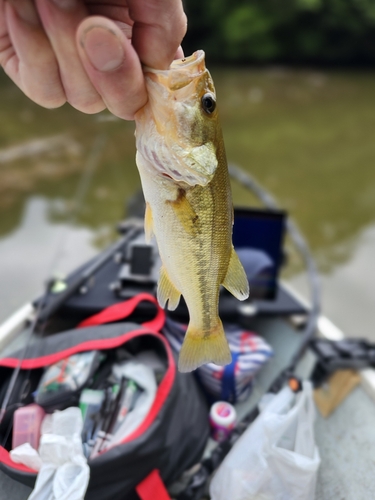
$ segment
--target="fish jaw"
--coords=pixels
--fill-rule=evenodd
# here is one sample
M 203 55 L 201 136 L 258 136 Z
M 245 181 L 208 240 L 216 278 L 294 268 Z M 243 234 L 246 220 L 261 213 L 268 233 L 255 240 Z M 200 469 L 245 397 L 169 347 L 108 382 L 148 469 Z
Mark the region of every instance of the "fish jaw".
M 177 182 L 183 182 L 191 186 L 206 186 L 213 180 L 218 164 L 216 149 L 218 122 L 217 114 L 209 116 L 202 111 L 202 96 L 208 94 L 215 96 L 215 91 L 211 77 L 205 66 L 203 51 L 198 51 L 189 58 L 175 61 L 167 71 L 162 71 L 145 68 L 144 72 L 149 101 L 135 116 L 136 124 L 136 139 L 137 149 L 145 160 L 153 164 L 157 174 L 167 176 Z

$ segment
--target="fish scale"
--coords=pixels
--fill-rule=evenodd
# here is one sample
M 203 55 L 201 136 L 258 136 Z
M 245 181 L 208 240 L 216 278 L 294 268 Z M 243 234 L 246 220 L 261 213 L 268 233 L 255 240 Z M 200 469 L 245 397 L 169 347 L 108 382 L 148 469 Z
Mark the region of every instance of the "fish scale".
M 180 353 L 179 366 L 180 371 L 190 371 L 205 363 L 213 362 L 222 366 L 231 362 L 231 355 L 218 312 L 219 293 L 221 284 L 240 300 L 247 298 L 249 293 L 246 275 L 232 245 L 233 207 L 224 144 L 216 104 L 216 97 L 213 82 L 204 62 L 204 51 L 197 51 L 191 57 L 174 61 L 169 70 L 144 69 L 146 85 L 149 97 L 148 103 L 136 114 L 137 165 L 139 170 L 146 203 L 145 230 L 147 238 L 155 235 L 163 264 L 158 285 L 158 301 L 163 308 L 166 304 L 171 311 L 176 307 L 182 294 L 189 310 L 190 321 Z

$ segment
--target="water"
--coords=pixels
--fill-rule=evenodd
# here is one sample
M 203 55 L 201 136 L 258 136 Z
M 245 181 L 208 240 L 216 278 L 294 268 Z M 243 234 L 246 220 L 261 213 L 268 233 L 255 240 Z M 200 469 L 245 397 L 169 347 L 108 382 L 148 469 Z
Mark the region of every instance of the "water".
M 228 158 L 249 171 L 271 192 L 296 220 L 309 242 L 322 274 L 324 312 L 349 335 L 375 337 L 373 326 L 375 318 L 375 268 L 373 264 L 375 251 L 375 73 L 296 71 L 274 68 L 263 70 L 216 69 L 213 74 L 217 88 Z M 67 106 L 54 111 L 41 109 L 24 97 L 4 75 L 0 75 L 0 320 L 37 294 L 52 272 L 67 272 L 113 239 L 115 223 L 126 214 L 126 201 L 141 187 L 134 161 L 134 124 L 114 119 L 108 112 L 93 117 L 84 115 Z M 82 207 L 72 218 L 72 202 L 82 173 L 95 154 L 93 177 Z M 305 287 L 301 264 L 290 250 L 287 277 L 304 293 Z M 237 206 L 255 203 L 244 189 L 233 184 L 234 199 Z

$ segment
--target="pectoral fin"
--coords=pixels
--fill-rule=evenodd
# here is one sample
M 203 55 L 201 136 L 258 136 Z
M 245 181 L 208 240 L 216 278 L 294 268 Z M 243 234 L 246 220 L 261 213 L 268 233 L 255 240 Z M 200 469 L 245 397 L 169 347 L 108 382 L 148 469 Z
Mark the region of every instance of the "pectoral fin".
M 162 308 L 164 308 L 168 300 L 168 306 L 167 306 L 169 310 L 175 310 L 179 303 L 181 294 L 172 283 L 170 279 L 164 266 L 161 266 L 160 274 L 157 291 L 157 298 L 159 303 Z
M 233 247 L 232 248 L 230 259 L 226 276 L 222 284 L 227 290 L 239 300 L 245 300 L 249 295 L 249 286 L 246 274 L 242 265 Z
M 146 206 L 144 223 L 145 237 L 146 243 L 150 243 L 151 239 L 153 235 L 153 224 L 152 211 L 150 206 L 148 202 L 146 202 Z

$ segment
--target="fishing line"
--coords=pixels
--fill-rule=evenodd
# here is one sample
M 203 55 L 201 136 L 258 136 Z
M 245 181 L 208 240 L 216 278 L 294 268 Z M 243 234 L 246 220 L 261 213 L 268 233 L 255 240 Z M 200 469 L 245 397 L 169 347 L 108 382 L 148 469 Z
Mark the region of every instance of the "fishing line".
M 105 146 L 107 138 L 105 134 L 101 133 L 95 139 L 72 201 L 72 205 L 67 227 L 63 228 L 60 238 L 58 240 L 58 246 L 51 263 L 49 276 L 53 276 L 53 272 L 64 253 L 68 238 L 71 233 L 65 234 L 74 223 L 81 210 L 95 171 L 100 162 L 101 154 Z M 37 325 L 39 321 L 40 315 L 48 300 L 51 287 L 53 283 L 53 278 L 48 280 L 45 291 L 41 298 L 37 303 L 35 314 L 28 331 L 26 341 L 17 365 L 12 374 L 0 411 L 0 425 L 1 425 L 23 361 L 25 357 Z M 3 444 L 4 445 L 9 435 L 11 424 L 10 422 Z M 43 336 L 45 326 L 44 324 L 40 330 L 41 335 Z
M 71 227 L 76 221 L 78 216 L 82 209 L 84 201 L 93 177 L 95 171 L 100 162 L 101 154 L 105 146 L 107 139 L 105 134 L 101 132 L 95 139 L 89 155 L 83 172 L 78 183 L 75 195 L 71 202 L 70 213 L 67 219 L 65 226 L 60 233 L 57 244 L 57 249 L 50 265 L 50 270 L 47 276 L 53 276 L 57 269 L 58 262 L 61 261 L 66 249 L 68 241 L 72 234 Z

